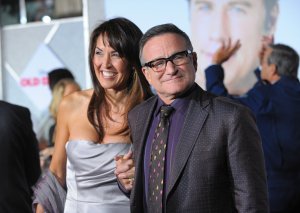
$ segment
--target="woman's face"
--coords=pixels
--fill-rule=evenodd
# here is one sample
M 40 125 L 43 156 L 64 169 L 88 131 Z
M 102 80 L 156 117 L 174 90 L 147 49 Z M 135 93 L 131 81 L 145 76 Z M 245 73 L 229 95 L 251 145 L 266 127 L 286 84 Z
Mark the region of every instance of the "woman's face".
M 93 57 L 93 64 L 95 73 L 99 82 L 104 89 L 111 89 L 117 91 L 125 89 L 130 76 L 130 72 L 127 60 L 124 58 L 120 57 L 119 53 L 111 47 L 105 35 L 100 35 L 97 39 Z

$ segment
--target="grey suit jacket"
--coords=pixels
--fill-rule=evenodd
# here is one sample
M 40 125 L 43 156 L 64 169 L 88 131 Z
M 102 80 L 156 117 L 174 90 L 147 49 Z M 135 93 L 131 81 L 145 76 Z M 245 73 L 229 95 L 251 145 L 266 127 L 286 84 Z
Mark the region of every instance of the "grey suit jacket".
M 193 91 L 188 97 L 190 101 L 187 113 L 175 152 L 175 157 L 172 164 L 166 196 L 166 212 L 174 213 L 179 212 L 223 212 L 268 212 L 268 203 L 266 177 L 261 142 L 254 118 L 248 109 L 223 97 L 216 97 L 204 91 L 196 85 Z M 144 149 L 147 136 L 151 124 L 151 120 L 158 98 L 154 96 L 134 108 L 129 114 L 129 122 L 132 133 L 134 156 L 136 166 L 135 183 L 131 192 L 131 212 L 136 213 L 144 212 L 145 207 L 144 194 L 144 178 L 143 171 Z

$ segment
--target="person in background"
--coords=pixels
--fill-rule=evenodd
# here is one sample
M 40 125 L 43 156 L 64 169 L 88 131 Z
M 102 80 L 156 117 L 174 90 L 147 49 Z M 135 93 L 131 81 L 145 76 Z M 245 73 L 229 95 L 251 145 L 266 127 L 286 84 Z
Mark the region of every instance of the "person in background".
M 65 94 L 64 95 L 70 94 L 72 91 L 76 91 L 80 90 L 80 86 L 75 82 L 75 79 L 72 73 L 69 69 L 65 68 L 58 68 L 53 70 L 48 73 L 48 79 L 49 87 L 51 91 L 52 95 L 52 98 L 49 109 L 50 109 L 50 113 L 54 121 L 54 123 L 50 126 L 49 131 L 48 146 L 53 146 L 53 136 L 54 130 L 56 123 L 56 116 L 58 108 L 58 104 L 61 100 L 62 90 L 66 90 Z M 55 87 L 58 82 L 61 82 L 60 85 L 54 92 Z M 70 81 L 70 86 L 66 87 L 69 83 Z M 65 79 L 67 81 L 60 81 Z
M 255 86 L 242 96 L 231 96 L 224 84 L 224 71 L 222 66 L 224 62 L 234 55 L 240 46 L 239 42 L 233 42 L 229 39 L 213 55 L 213 65 L 209 66 L 205 71 L 206 77 L 207 90 L 216 94 L 230 97 L 247 106 L 251 109 L 256 116 L 258 126 L 262 140 L 267 172 L 268 187 L 271 212 L 300 212 L 300 134 L 299 130 L 300 122 L 300 84 L 297 78 L 297 74 L 299 63 L 299 56 L 293 48 L 283 44 L 272 44 L 263 47 L 260 55 L 261 61 L 261 71 L 258 77 L 258 81 Z
M 69 69 L 65 68 L 56 68 L 58 69 L 54 69 L 49 72 L 48 73 L 48 82 L 49 88 L 52 94 L 53 89 L 56 83 L 63 79 L 70 79 L 75 80 L 75 79 L 72 73 Z M 44 150 L 45 148 L 50 147 L 54 144 L 52 144 L 52 140 L 53 139 L 49 138 L 49 131 L 50 131 L 54 128 L 55 122 L 49 114 L 46 115 L 50 117 L 49 118 L 45 120 L 45 121 L 42 128 L 43 133 L 41 137 L 39 139 L 38 137 L 39 144 L 39 148 L 40 150 Z
M 49 109 L 51 115 L 54 121 L 54 124 L 50 127 L 49 132 L 49 147 L 48 147 L 44 149 L 40 152 L 41 166 L 43 168 L 43 172 L 47 170 L 51 161 L 51 157 L 52 157 L 54 149 L 55 130 L 59 105 L 63 97 L 72 93 L 76 91 L 80 91 L 81 89 L 78 83 L 74 80 L 70 78 L 64 78 L 66 79 L 62 79 L 56 83 L 52 91 L 52 98 Z
M 241 48 L 228 60 L 223 64 L 224 70 L 224 83 L 230 94 L 240 95 L 245 93 L 255 84 L 256 80 L 254 72 L 259 67 L 259 60 L 258 55 L 262 45 L 262 41 L 266 39 L 272 40 L 276 29 L 276 25 L 279 14 L 279 9 L 278 0 L 189 0 L 190 5 L 191 25 L 191 38 L 198 56 L 198 71 L 196 75 L 196 81 L 201 87 L 205 89 L 205 76 L 204 71 L 212 62 L 212 54 L 221 46 L 223 42 L 230 38 L 235 42 L 239 40 L 241 44 Z
M 50 90 L 53 91 L 53 89 L 57 82 L 58 82 L 63 79 L 70 79 L 75 80 L 74 76 L 70 70 L 66 68 L 58 68 L 53 70 L 48 73 L 48 81 Z
M 39 162 L 38 148 L 38 144 L 35 133 L 33 131 L 32 122 L 30 116 L 30 111 L 24 107 L 11 104 L 0 100 L 0 167 L 2 171 L 2 174 L 0 178 L 0 212 L 11 213 L 21 212 L 26 213 L 31 213 L 31 200 L 32 192 L 31 188 L 37 181 L 41 173 Z
M 78 212 L 82 213 L 95 212 L 110 213 L 129 212 L 129 198 L 123 194 L 118 185 L 114 173 L 115 167 L 114 156 L 125 154 L 131 149 L 131 141 L 127 118 L 128 111 L 151 95 L 151 91 L 149 85 L 141 72 L 141 65 L 139 60 L 138 43 L 142 35 L 141 30 L 132 22 L 124 18 L 116 18 L 104 22 L 95 28 L 91 35 L 89 53 L 89 62 L 92 80 L 94 88 L 73 93 L 63 98 L 58 111 L 54 152 L 48 172 L 43 180 L 38 183 L 35 192 L 34 206 L 37 212 L 62 212 L 69 213 Z M 56 191 L 52 188 L 59 189 Z M 67 195 L 65 190 L 67 187 Z
M 80 91 L 81 89 L 79 85 L 74 79 L 69 78 L 65 78 L 63 79 L 62 79 L 56 83 L 52 91 L 52 98 L 49 109 L 51 115 L 55 122 L 55 123 L 49 130 L 49 141 L 51 145 L 49 146 L 53 146 L 55 137 L 55 128 L 56 124 L 57 116 L 59 105 L 63 97 L 72 93 L 76 91 Z
M 142 70 L 148 81 L 156 90 L 157 95 L 138 105 L 130 111 L 128 117 L 133 144 L 133 159 L 136 163 L 134 168 L 128 154 L 116 160 L 117 167 L 115 172 L 120 183 L 127 191 L 131 189 L 131 182 L 134 181 L 130 196 L 132 213 L 149 212 L 179 213 L 184 212 L 217 212 L 221 213 L 234 212 L 268 212 L 267 184 L 261 142 L 254 117 L 249 109 L 227 98 L 214 96 L 200 88 L 195 82 L 195 76 L 197 68 L 197 54 L 193 51 L 193 47 L 189 38 L 184 32 L 172 24 L 162 24 L 149 29 L 140 40 L 140 58 L 142 65 Z M 136 170 L 132 180 L 132 169 Z

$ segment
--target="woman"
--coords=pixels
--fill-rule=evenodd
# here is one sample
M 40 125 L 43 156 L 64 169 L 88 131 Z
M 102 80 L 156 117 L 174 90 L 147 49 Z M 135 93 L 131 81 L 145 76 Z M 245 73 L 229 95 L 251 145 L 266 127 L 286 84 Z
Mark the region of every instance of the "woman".
M 67 185 L 68 189 L 64 212 L 102 212 L 106 213 L 125 212 L 130 212 L 129 205 L 129 199 L 119 190 L 114 173 L 115 165 L 114 156 L 126 154 L 129 150 L 131 144 L 127 117 L 128 111 L 151 95 L 151 91 L 149 86 L 140 70 L 141 66 L 138 53 L 138 43 L 142 33 L 136 25 L 124 18 L 115 18 L 101 24 L 92 32 L 89 51 L 89 61 L 94 89 L 77 92 L 65 97 L 62 101 L 59 108 L 54 153 L 50 167 L 50 173 L 48 179 L 58 180 L 60 186 Z M 37 185 L 36 194 L 38 199 L 39 193 L 49 196 L 48 192 L 42 193 L 46 180 Z M 63 197 L 54 204 L 54 208 L 64 203 Z M 43 204 L 38 204 L 37 213 L 43 208 L 48 212 Z M 53 188 L 57 187 L 56 183 L 47 182 Z M 63 190 L 58 190 L 60 195 Z M 52 197 L 57 200 L 57 195 Z
M 49 108 L 50 113 L 55 122 L 50 128 L 49 131 L 49 142 L 50 146 L 53 146 L 54 144 L 55 133 L 55 129 L 57 118 L 58 108 L 61 101 L 63 97 L 72 93 L 76 91 L 80 91 L 81 89 L 79 85 L 75 80 L 66 78 L 67 79 L 62 79 L 57 82 L 53 88 L 52 93 L 52 99 Z

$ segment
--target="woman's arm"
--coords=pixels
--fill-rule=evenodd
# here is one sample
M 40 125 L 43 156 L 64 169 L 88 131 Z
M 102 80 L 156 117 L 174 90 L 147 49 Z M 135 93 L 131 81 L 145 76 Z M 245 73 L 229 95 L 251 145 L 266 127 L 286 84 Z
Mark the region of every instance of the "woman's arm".
M 49 169 L 57 179 L 62 186 L 65 187 L 66 177 L 66 164 L 67 158 L 65 146 L 67 141 L 69 140 L 69 126 L 68 126 L 70 114 L 72 111 L 72 109 L 70 109 L 69 98 L 64 98 L 66 99 L 63 99 L 59 107 L 58 112 L 56 128 L 56 133 L 55 140 L 54 151 Z

